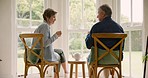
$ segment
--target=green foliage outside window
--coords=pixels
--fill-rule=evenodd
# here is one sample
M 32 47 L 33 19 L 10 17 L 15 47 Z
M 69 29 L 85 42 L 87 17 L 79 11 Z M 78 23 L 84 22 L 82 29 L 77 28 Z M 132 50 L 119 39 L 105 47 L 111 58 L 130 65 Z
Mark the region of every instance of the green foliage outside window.
M 69 49 L 72 50 L 80 50 L 81 48 L 81 33 L 70 33 L 69 36 Z
M 43 0 L 17 0 L 16 13 L 17 11 L 17 22 L 19 26 L 27 27 L 31 25 L 32 26 L 34 26 L 39 25 L 42 21 L 43 6 Z
M 92 26 L 96 21 L 96 10 L 95 1 L 93 0 L 83 0 L 83 3 L 82 0 L 70 0 L 69 6 L 71 7 L 69 7 L 70 13 L 70 27 L 68 28 L 74 29 L 72 28 L 77 29 L 89 29 L 91 26 L 92 28 Z
M 142 51 L 142 30 L 138 30 L 136 31 L 132 31 L 131 34 L 131 40 L 132 38 L 131 42 L 132 46 L 131 47 L 132 51 Z
M 95 0 L 69 0 L 69 4 L 70 8 L 69 6 L 70 22 L 69 29 L 75 30 L 80 29 L 87 29 L 89 31 L 90 29 L 96 21 L 96 5 L 95 7 L 96 3 Z M 83 34 L 87 32 L 79 31 L 77 32 L 69 32 L 69 40 L 68 38 L 69 42 L 68 41 L 69 45 L 69 49 L 70 53 L 73 52 L 71 53 L 75 52 L 79 52 L 83 51 L 84 52 L 88 52 L 88 50 L 85 45 L 85 40 L 86 34 Z

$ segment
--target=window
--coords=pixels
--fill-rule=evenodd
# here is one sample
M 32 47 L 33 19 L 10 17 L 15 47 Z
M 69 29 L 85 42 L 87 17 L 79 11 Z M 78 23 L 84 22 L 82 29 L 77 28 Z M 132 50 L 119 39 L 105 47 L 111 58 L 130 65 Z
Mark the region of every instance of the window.
M 38 26 L 42 21 L 43 6 L 43 0 L 17 0 L 17 8 L 16 6 L 17 10 L 16 9 L 17 13 L 17 20 L 16 18 L 17 22 L 17 27 L 24 28 L 31 28 L 35 26 Z
M 69 32 L 68 36 L 69 40 L 68 38 L 69 42 L 68 44 L 69 46 L 69 53 L 72 54 L 77 52 L 82 53 L 86 53 L 88 52 L 85 46 L 85 42 L 84 40 L 86 35 L 90 29 L 90 28 L 96 21 L 95 16 L 96 18 L 96 13 L 95 0 L 69 0 L 69 4 L 70 8 L 69 6 L 70 23 L 68 29 L 68 34 Z M 69 58 L 71 57 L 70 55 Z
M 19 34 L 22 33 L 29 33 L 33 31 L 34 31 L 34 30 L 42 21 L 42 15 L 44 7 L 44 0 L 16 0 L 16 12 L 17 16 L 16 14 L 17 18 L 16 16 L 17 26 L 18 42 L 17 55 L 18 53 L 17 62 L 17 75 L 19 76 L 24 74 L 24 63 L 23 59 L 24 61 L 23 55 L 24 51 L 24 47 L 22 43 L 19 38 Z M 29 68 L 29 73 L 33 73 L 38 72 L 37 68 L 31 68 L 30 70 Z M 29 41 L 28 39 L 28 43 L 31 43 L 30 39 Z
M 69 20 L 70 22 L 68 28 L 68 47 L 69 45 L 68 49 L 69 55 L 68 59 L 71 60 L 75 60 L 72 57 L 73 54 L 78 53 L 82 54 L 83 55 L 81 60 L 86 60 L 87 57 L 89 52 L 85 45 L 85 38 L 88 32 L 93 25 L 96 21 L 96 1 L 94 0 L 69 0 Z M 87 67 L 86 65 L 85 67 Z
M 142 65 L 142 48 L 143 42 L 142 44 L 143 33 L 142 29 L 143 23 L 143 0 L 121 0 L 121 17 L 120 22 L 122 26 L 123 26 L 125 30 L 128 35 L 128 37 L 126 39 L 125 45 L 124 59 L 122 65 L 123 63 L 123 75 L 132 77 L 137 78 L 142 78 L 142 74 L 143 70 Z

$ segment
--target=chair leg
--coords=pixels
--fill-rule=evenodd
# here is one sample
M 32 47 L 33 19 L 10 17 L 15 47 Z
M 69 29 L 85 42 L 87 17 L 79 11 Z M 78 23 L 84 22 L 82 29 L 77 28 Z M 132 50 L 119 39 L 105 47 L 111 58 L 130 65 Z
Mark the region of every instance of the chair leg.
M 114 78 L 114 70 L 112 69 L 110 69 L 110 73 L 112 76 L 112 78 Z
M 122 78 L 122 74 L 121 67 L 119 67 L 119 72 L 120 78 Z
M 88 64 L 88 68 L 89 78 L 92 78 L 92 70 Z
M 89 68 L 88 75 L 89 73 L 89 78 L 91 78 L 91 70 Z
M 28 70 L 28 66 L 25 65 L 24 77 L 25 78 L 26 78 Z
M 44 66 L 42 65 L 38 66 L 36 66 L 38 69 L 40 73 L 40 78 L 44 78 Z
M 43 75 L 45 78 L 45 74 L 47 69 L 50 65 L 47 65 L 45 66 L 44 67 Z
M 43 78 L 44 78 L 44 70 L 43 72 L 44 68 L 45 67 L 41 66 L 40 71 L 40 77 Z
M 94 67 L 93 66 L 90 70 L 90 74 L 89 72 L 90 78 L 97 78 L 97 72 L 96 74 L 97 70 L 96 71 Z
M 58 64 L 56 64 L 55 69 L 56 77 L 59 78 L 59 73 Z
M 89 78 L 93 78 L 93 74 L 91 70 L 89 70 Z
M 94 78 L 97 78 L 97 67 L 92 68 L 94 69 Z

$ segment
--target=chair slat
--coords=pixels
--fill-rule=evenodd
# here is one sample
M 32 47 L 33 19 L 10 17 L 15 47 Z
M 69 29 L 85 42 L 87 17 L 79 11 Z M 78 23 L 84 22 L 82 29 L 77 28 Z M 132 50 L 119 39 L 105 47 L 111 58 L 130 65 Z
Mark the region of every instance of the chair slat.
M 101 38 L 122 38 L 127 36 L 127 34 L 121 33 L 93 33 L 92 35 L 93 39 L 94 37 Z

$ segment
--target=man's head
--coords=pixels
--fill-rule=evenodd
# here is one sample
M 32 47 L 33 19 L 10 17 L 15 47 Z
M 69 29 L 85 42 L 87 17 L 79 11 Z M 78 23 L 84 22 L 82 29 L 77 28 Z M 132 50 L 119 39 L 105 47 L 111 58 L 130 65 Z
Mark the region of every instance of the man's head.
M 109 16 L 110 18 L 112 14 L 112 11 L 110 7 L 106 4 L 102 5 L 101 5 L 98 10 L 98 14 L 97 19 L 98 17 L 99 21 L 102 21 L 105 17 Z

